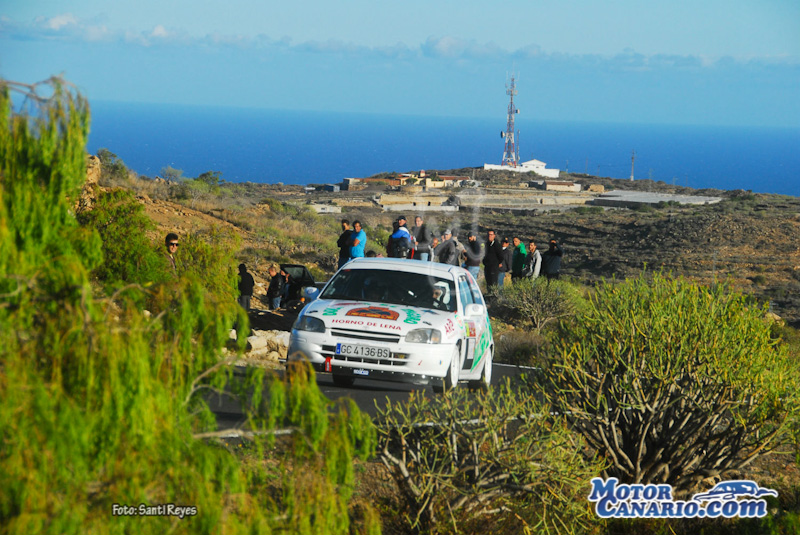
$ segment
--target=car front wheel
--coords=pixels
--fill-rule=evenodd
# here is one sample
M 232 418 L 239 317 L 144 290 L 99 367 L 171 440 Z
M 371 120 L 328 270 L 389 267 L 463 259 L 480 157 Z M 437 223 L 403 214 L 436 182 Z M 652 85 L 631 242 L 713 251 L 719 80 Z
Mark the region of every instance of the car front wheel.
M 456 387 L 458 383 L 460 364 L 460 351 L 459 347 L 455 347 L 453 352 L 446 376 L 441 380 L 437 380 L 432 384 L 434 392 L 439 393 L 451 390 Z

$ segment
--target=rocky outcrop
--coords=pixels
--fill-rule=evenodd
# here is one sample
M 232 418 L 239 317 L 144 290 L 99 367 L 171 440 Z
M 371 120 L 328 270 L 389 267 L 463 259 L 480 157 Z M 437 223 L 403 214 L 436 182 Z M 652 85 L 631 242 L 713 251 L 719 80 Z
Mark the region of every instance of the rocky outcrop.
M 278 367 L 281 361 L 285 361 L 287 357 L 290 333 L 286 331 L 273 330 L 269 331 L 253 330 L 247 340 L 246 351 L 242 359 L 236 364 L 241 365 L 268 367 Z
M 86 181 L 74 207 L 76 213 L 79 213 L 91 210 L 95 202 L 100 189 L 99 182 L 102 168 L 101 163 L 98 157 L 93 155 L 88 155 L 86 159 L 87 170 L 86 175 Z

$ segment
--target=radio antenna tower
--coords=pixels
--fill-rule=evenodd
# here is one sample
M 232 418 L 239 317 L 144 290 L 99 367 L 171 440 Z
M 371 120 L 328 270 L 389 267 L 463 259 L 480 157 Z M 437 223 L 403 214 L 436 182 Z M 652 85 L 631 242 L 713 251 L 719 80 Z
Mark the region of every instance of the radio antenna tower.
M 516 141 L 515 126 L 515 115 L 520 112 L 515 106 L 514 101 L 514 97 L 517 93 L 514 74 L 512 74 L 510 82 L 505 85 L 507 89 L 506 93 L 510 98 L 508 109 L 507 127 L 505 132 L 501 132 L 501 137 L 505 138 L 505 145 L 503 157 L 501 165 L 508 166 L 516 168 L 519 163 L 519 147 Z

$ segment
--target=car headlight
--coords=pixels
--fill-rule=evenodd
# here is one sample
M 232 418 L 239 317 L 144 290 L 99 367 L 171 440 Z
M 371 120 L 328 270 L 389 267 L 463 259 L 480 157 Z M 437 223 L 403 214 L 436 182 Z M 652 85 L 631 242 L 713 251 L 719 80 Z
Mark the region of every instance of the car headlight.
M 406 342 L 413 343 L 421 343 L 436 344 L 441 342 L 441 332 L 436 329 L 417 329 L 409 332 L 406 336 Z
M 305 315 L 303 315 L 298 318 L 293 327 L 295 329 L 305 331 L 321 333 L 325 333 L 325 325 L 323 321 L 317 318 Z

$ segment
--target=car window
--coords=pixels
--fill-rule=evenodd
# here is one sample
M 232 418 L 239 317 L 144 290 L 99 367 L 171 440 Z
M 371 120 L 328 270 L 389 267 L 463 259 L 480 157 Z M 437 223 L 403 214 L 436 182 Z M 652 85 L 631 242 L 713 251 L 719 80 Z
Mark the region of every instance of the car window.
M 463 307 L 474 303 L 472 292 L 468 284 L 466 276 L 460 276 L 458 281 L 460 298 Z
M 452 280 L 416 273 L 377 269 L 342 269 L 332 279 L 320 297 L 324 299 L 348 299 L 446 310 L 452 313 L 456 309 L 455 286 Z
M 467 279 L 472 295 L 474 304 L 484 305 L 483 297 L 477 284 L 472 277 L 468 277 Z

